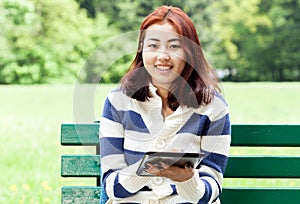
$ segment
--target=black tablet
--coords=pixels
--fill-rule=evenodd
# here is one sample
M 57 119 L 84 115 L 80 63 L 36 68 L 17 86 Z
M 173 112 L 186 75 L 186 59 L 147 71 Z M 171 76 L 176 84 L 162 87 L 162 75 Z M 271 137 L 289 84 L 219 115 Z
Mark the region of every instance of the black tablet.
M 196 168 L 200 162 L 203 157 L 204 153 L 191 153 L 171 152 L 146 152 L 142 160 L 136 173 L 140 176 L 153 176 L 153 175 L 146 172 L 145 169 L 147 168 L 147 164 L 151 164 L 155 166 L 159 169 L 163 167 L 161 167 L 161 162 L 171 166 L 174 166 L 182 168 Z

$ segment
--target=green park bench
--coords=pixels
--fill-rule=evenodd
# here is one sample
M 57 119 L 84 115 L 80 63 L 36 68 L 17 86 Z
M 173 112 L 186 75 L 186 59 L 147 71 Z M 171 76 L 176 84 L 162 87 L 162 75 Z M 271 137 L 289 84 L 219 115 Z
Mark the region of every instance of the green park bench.
M 99 132 L 99 123 L 93 123 L 91 124 L 61 124 L 61 144 L 67 146 L 81 146 L 83 145 L 95 147 L 95 154 L 79 155 L 62 155 L 61 160 L 61 177 L 95 177 L 95 186 L 63 186 L 61 200 L 62 204 L 73 203 L 87 204 L 94 203 L 99 203 L 101 194 L 100 168 L 98 130 Z M 225 179 L 230 178 L 271 179 L 300 179 L 300 156 L 282 155 L 275 155 L 267 156 L 263 155 L 230 155 L 227 168 L 225 174 Z M 300 147 L 300 125 L 271 125 L 245 124 L 232 124 L 232 138 L 231 147 L 263 147 L 263 149 L 278 147 Z M 300 186 L 290 187 L 275 186 L 261 187 L 244 187 L 236 186 L 234 187 L 223 187 L 221 198 L 222 204 L 281 204 L 285 203 L 294 204 L 300 204 Z

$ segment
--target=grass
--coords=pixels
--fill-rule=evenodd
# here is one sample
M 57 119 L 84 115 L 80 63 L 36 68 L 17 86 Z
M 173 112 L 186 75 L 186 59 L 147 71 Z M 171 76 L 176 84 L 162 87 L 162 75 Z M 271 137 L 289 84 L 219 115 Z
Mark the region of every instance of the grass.
M 49 203 L 60 203 L 60 193 L 62 185 L 73 185 L 94 184 L 94 180 L 88 179 L 65 179 L 60 177 L 60 156 L 65 153 L 78 152 L 86 152 L 90 150 L 83 148 L 60 147 L 60 123 L 89 122 L 99 119 L 104 98 L 107 92 L 116 85 L 104 85 L 96 86 L 88 85 L 77 87 L 73 85 L 41 85 L 39 86 L 0 86 L 0 94 L 1 98 L 0 105 L 0 155 L 1 170 L 0 179 L 0 203 L 24 203 L 28 204 Z M 223 83 L 222 86 L 225 97 L 230 106 L 232 123 L 269 123 L 300 124 L 300 109 L 297 108 L 300 103 L 300 99 L 297 95 L 300 89 L 300 83 Z M 259 181 L 261 185 L 284 185 L 281 181 L 273 180 L 271 181 Z M 254 185 L 251 181 L 242 181 L 226 181 L 225 185 L 241 184 Z M 234 149 L 231 154 L 248 153 L 241 149 Z M 299 182 L 288 181 L 288 186 L 298 185 Z M 292 154 L 300 154 L 299 150 L 292 150 Z M 249 151 L 253 153 L 261 150 L 254 149 Z M 272 154 L 273 150 L 266 153 Z M 283 150 L 274 150 L 280 152 Z
M 299 93 L 300 87 L 300 83 L 265 83 L 223 83 L 224 95 L 230 106 L 232 122 L 235 123 L 255 123 L 288 124 L 300 124 L 300 110 L 298 107 L 300 103 L 300 98 Z

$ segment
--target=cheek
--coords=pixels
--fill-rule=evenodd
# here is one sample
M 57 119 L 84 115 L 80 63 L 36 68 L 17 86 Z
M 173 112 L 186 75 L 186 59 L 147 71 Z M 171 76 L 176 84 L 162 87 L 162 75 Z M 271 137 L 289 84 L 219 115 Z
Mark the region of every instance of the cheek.
M 146 54 L 144 53 L 143 52 L 142 58 L 145 70 L 152 76 L 152 71 L 151 67 L 152 65 L 151 60 L 147 52 Z
M 181 72 L 183 71 L 186 65 L 186 63 L 187 62 L 183 61 L 182 60 L 180 68 Z
M 179 58 L 180 69 L 181 73 L 184 69 L 186 64 L 186 57 L 184 52 L 182 52 Z
M 150 66 L 152 66 L 154 62 L 153 61 L 154 57 L 153 53 L 152 53 L 148 51 L 147 52 L 143 52 L 142 57 L 143 62 L 145 67 Z
M 179 74 L 181 74 L 183 71 L 185 67 L 186 63 L 186 61 L 182 58 L 178 59 L 178 57 L 176 61 L 177 67 L 176 72 Z

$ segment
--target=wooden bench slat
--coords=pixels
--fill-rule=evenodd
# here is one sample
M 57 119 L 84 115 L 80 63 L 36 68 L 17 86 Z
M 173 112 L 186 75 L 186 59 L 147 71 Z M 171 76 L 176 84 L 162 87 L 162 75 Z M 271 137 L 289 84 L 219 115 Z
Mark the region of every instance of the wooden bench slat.
M 238 204 L 242 203 L 245 204 L 262 203 L 266 204 L 283 203 L 288 203 L 295 204 L 299 202 L 300 198 L 300 189 L 292 188 L 224 188 L 222 193 L 221 198 L 222 203 Z M 99 203 L 100 199 L 101 187 L 80 186 L 78 187 L 67 186 L 62 188 L 62 204 L 73 203 Z M 287 198 L 293 198 L 293 200 L 287 200 Z
M 223 188 L 223 190 L 221 196 L 221 203 L 240 204 L 252 204 L 256 203 L 271 204 L 277 203 L 279 204 L 283 203 L 294 204 L 298 204 L 300 200 L 300 189 L 294 188 Z
M 291 147 L 300 146 L 300 125 L 262 125 L 258 124 L 253 125 L 247 124 L 232 124 L 232 139 L 231 146 L 284 146 Z M 98 145 L 99 143 L 98 133 L 99 129 L 99 123 L 92 124 L 61 124 L 61 145 L 80 145 L 84 144 L 89 145 Z
M 299 166 L 300 156 L 287 156 L 283 155 L 273 156 L 262 156 L 246 155 L 244 156 L 230 156 L 225 174 L 225 178 L 300 178 L 300 171 L 297 170 Z M 64 177 L 93 177 L 97 178 L 97 186 L 93 187 L 78 187 L 66 186 L 62 188 L 62 204 L 73 203 L 99 203 L 101 190 L 100 183 L 100 155 L 62 155 L 61 160 L 61 175 Z M 240 124 L 232 124 L 232 139 L 231 146 L 284 147 L 296 147 L 300 146 L 300 125 L 280 125 Z M 266 204 L 281 203 L 299 203 L 300 197 L 300 188 L 290 188 L 278 187 L 266 188 L 262 187 L 232 188 L 225 187 L 221 196 L 222 203 L 238 204 L 242 203 L 245 204 L 262 203 Z M 78 146 L 83 145 L 94 145 L 97 153 L 99 154 L 99 140 L 98 135 L 99 127 L 99 123 L 91 124 L 61 124 L 61 144 Z
M 253 124 L 255 125 L 243 124 L 240 125 L 235 123 L 232 127 L 232 139 L 231 146 L 278 146 L 295 147 L 300 146 L 300 125 L 259 125 Z
M 87 186 L 75 186 L 77 187 L 71 186 L 66 186 L 62 188 L 62 194 L 61 198 L 62 204 L 87 204 L 99 204 L 101 192 L 101 187 Z
M 300 157 L 294 156 L 231 156 L 229 159 L 227 168 L 225 173 L 225 177 L 230 178 L 291 178 L 295 178 L 300 177 L 299 164 Z M 62 161 L 61 168 L 61 172 L 62 176 L 67 177 L 81 177 L 100 176 L 100 169 L 99 156 L 95 155 L 63 155 L 61 161 Z
M 100 156 L 98 155 L 63 155 L 61 158 L 61 176 L 66 177 L 99 177 L 100 175 Z
M 99 145 L 99 123 L 95 123 L 93 124 L 62 124 L 61 127 L 61 144 L 64 145 Z
M 225 177 L 230 178 L 236 177 L 239 178 L 293 178 L 300 177 L 299 165 L 300 157 L 294 156 L 230 156 L 228 162 L 225 174 Z
M 235 204 L 239 204 L 241 203 L 245 204 L 262 203 L 266 204 L 283 203 L 287 203 L 295 204 L 299 202 L 300 198 L 300 190 L 295 188 L 224 188 L 221 197 L 221 201 L 225 203 Z M 101 187 L 74 187 L 71 186 L 67 187 L 62 187 L 62 204 L 73 203 L 99 203 L 99 198 L 101 190 Z M 285 198 L 292 198 L 295 200 L 288 200 Z

